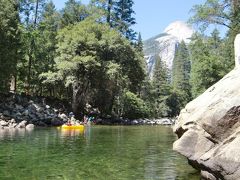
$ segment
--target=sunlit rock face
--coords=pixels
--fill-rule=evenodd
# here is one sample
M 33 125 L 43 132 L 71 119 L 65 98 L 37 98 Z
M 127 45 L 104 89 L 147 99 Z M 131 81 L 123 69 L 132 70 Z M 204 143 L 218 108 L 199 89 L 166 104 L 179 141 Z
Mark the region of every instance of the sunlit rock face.
M 205 91 L 204 93 L 186 105 L 186 106 L 181 112 L 174 127 L 174 132 L 178 135 L 179 139 L 174 144 L 172 148 L 187 157 L 191 165 L 201 170 L 201 175 L 207 179 L 215 179 L 238 180 L 240 179 L 240 97 L 240 71 L 239 67 L 240 47 L 240 36 L 238 35 L 235 41 L 235 57 L 236 67 L 218 82 Z
M 166 64 L 167 68 L 171 71 L 173 64 L 174 54 L 175 56 L 176 45 L 182 41 L 186 42 L 184 43 L 189 43 L 191 37 L 194 32 L 192 28 L 185 23 L 181 21 L 177 21 L 172 23 L 164 30 L 164 32 L 145 41 L 144 42 L 144 51 L 145 57 L 148 67 L 148 73 L 150 77 L 152 77 L 155 64 L 156 55 L 160 57 L 162 61 Z
M 235 39 L 234 43 L 235 49 L 235 66 L 237 69 L 240 65 L 240 34 L 238 34 Z

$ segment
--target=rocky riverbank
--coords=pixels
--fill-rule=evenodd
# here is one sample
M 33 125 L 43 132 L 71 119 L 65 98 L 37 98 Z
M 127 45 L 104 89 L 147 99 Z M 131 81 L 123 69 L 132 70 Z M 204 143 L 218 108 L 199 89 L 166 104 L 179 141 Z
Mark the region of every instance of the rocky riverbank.
M 14 94 L 0 94 L 0 129 L 17 128 L 27 128 L 35 126 L 55 126 L 62 125 L 65 121 L 59 117 L 59 109 L 67 109 L 63 103 L 56 103 L 55 101 L 51 102 L 51 100 L 47 100 L 46 98 L 40 97 L 22 96 Z
M 36 126 L 46 127 L 49 126 L 59 126 L 63 124 L 63 123 L 67 121 L 67 114 L 71 111 L 70 105 L 65 102 L 48 99 L 41 97 L 36 97 L 26 96 L 14 94 L 0 94 L 0 129 L 25 128 Z M 94 124 L 101 125 L 171 125 L 175 123 L 175 119 L 166 118 L 158 119 L 138 119 L 134 120 L 124 119 L 115 119 L 101 118 L 97 117 Z M 60 116 L 59 112 L 62 112 Z
M 175 122 L 175 118 L 168 118 L 152 119 L 138 119 L 134 120 L 124 119 L 100 119 L 100 118 L 96 120 L 96 124 L 103 125 L 173 125 Z

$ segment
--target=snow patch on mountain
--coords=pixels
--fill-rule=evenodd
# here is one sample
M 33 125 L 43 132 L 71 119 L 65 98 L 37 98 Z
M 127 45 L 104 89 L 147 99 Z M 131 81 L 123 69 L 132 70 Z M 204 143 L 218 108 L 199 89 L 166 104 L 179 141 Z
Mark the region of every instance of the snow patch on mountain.
M 157 55 L 159 55 L 162 61 L 164 61 L 167 67 L 171 72 L 173 64 L 173 61 L 175 54 L 177 44 L 183 41 L 187 44 L 190 42 L 190 39 L 194 31 L 191 27 L 184 22 L 180 21 L 175 21 L 165 28 L 164 32 L 159 35 L 149 39 L 144 42 L 144 50 L 145 58 L 147 62 L 148 66 L 148 74 L 152 77 L 155 64 L 155 59 L 153 58 Z
M 180 42 L 183 40 L 185 43 L 189 43 L 190 41 L 190 39 L 193 33 L 194 33 L 193 29 L 184 22 L 180 21 L 176 21 L 172 23 L 163 31 L 166 33 L 175 38 Z

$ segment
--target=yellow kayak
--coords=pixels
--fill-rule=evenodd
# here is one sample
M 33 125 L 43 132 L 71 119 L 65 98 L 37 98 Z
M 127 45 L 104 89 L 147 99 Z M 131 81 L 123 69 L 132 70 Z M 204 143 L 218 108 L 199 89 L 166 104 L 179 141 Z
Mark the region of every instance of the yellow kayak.
M 84 125 L 64 125 L 66 124 L 62 125 L 63 130 L 64 129 L 67 129 L 72 130 L 73 129 L 80 130 L 84 130 Z

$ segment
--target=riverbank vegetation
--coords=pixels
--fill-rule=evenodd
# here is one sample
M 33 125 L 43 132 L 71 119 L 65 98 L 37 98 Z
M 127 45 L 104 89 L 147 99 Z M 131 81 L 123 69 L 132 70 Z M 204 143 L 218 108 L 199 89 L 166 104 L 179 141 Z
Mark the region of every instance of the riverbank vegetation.
M 146 74 L 146 66 L 143 53 L 143 44 L 140 33 L 134 31 L 132 27 L 137 22 L 134 17 L 133 0 L 92 0 L 87 4 L 74 0 L 68 0 L 62 10 L 57 11 L 52 1 L 42 0 L 1 0 L 0 5 L 0 92 L 6 93 L 10 91 L 18 94 L 22 93 L 33 96 L 48 96 L 71 102 L 73 111 L 80 116 L 86 112 L 86 103 L 99 110 L 101 116 L 121 117 L 133 119 L 147 117 L 158 117 L 177 116 L 180 111 L 191 99 L 196 97 L 226 74 L 233 66 L 234 60 L 233 47 L 233 39 L 240 29 L 239 22 L 239 1 L 233 1 L 207 0 L 205 4 L 193 7 L 193 15 L 191 21 L 195 23 L 203 23 L 201 27 L 212 24 L 225 25 L 228 29 L 226 37 L 221 37 L 216 29 L 209 35 L 199 32 L 195 33 L 190 44 L 186 46 L 184 42 L 179 43 L 173 64 L 173 71 L 169 72 L 159 57 L 157 60 L 152 80 Z

